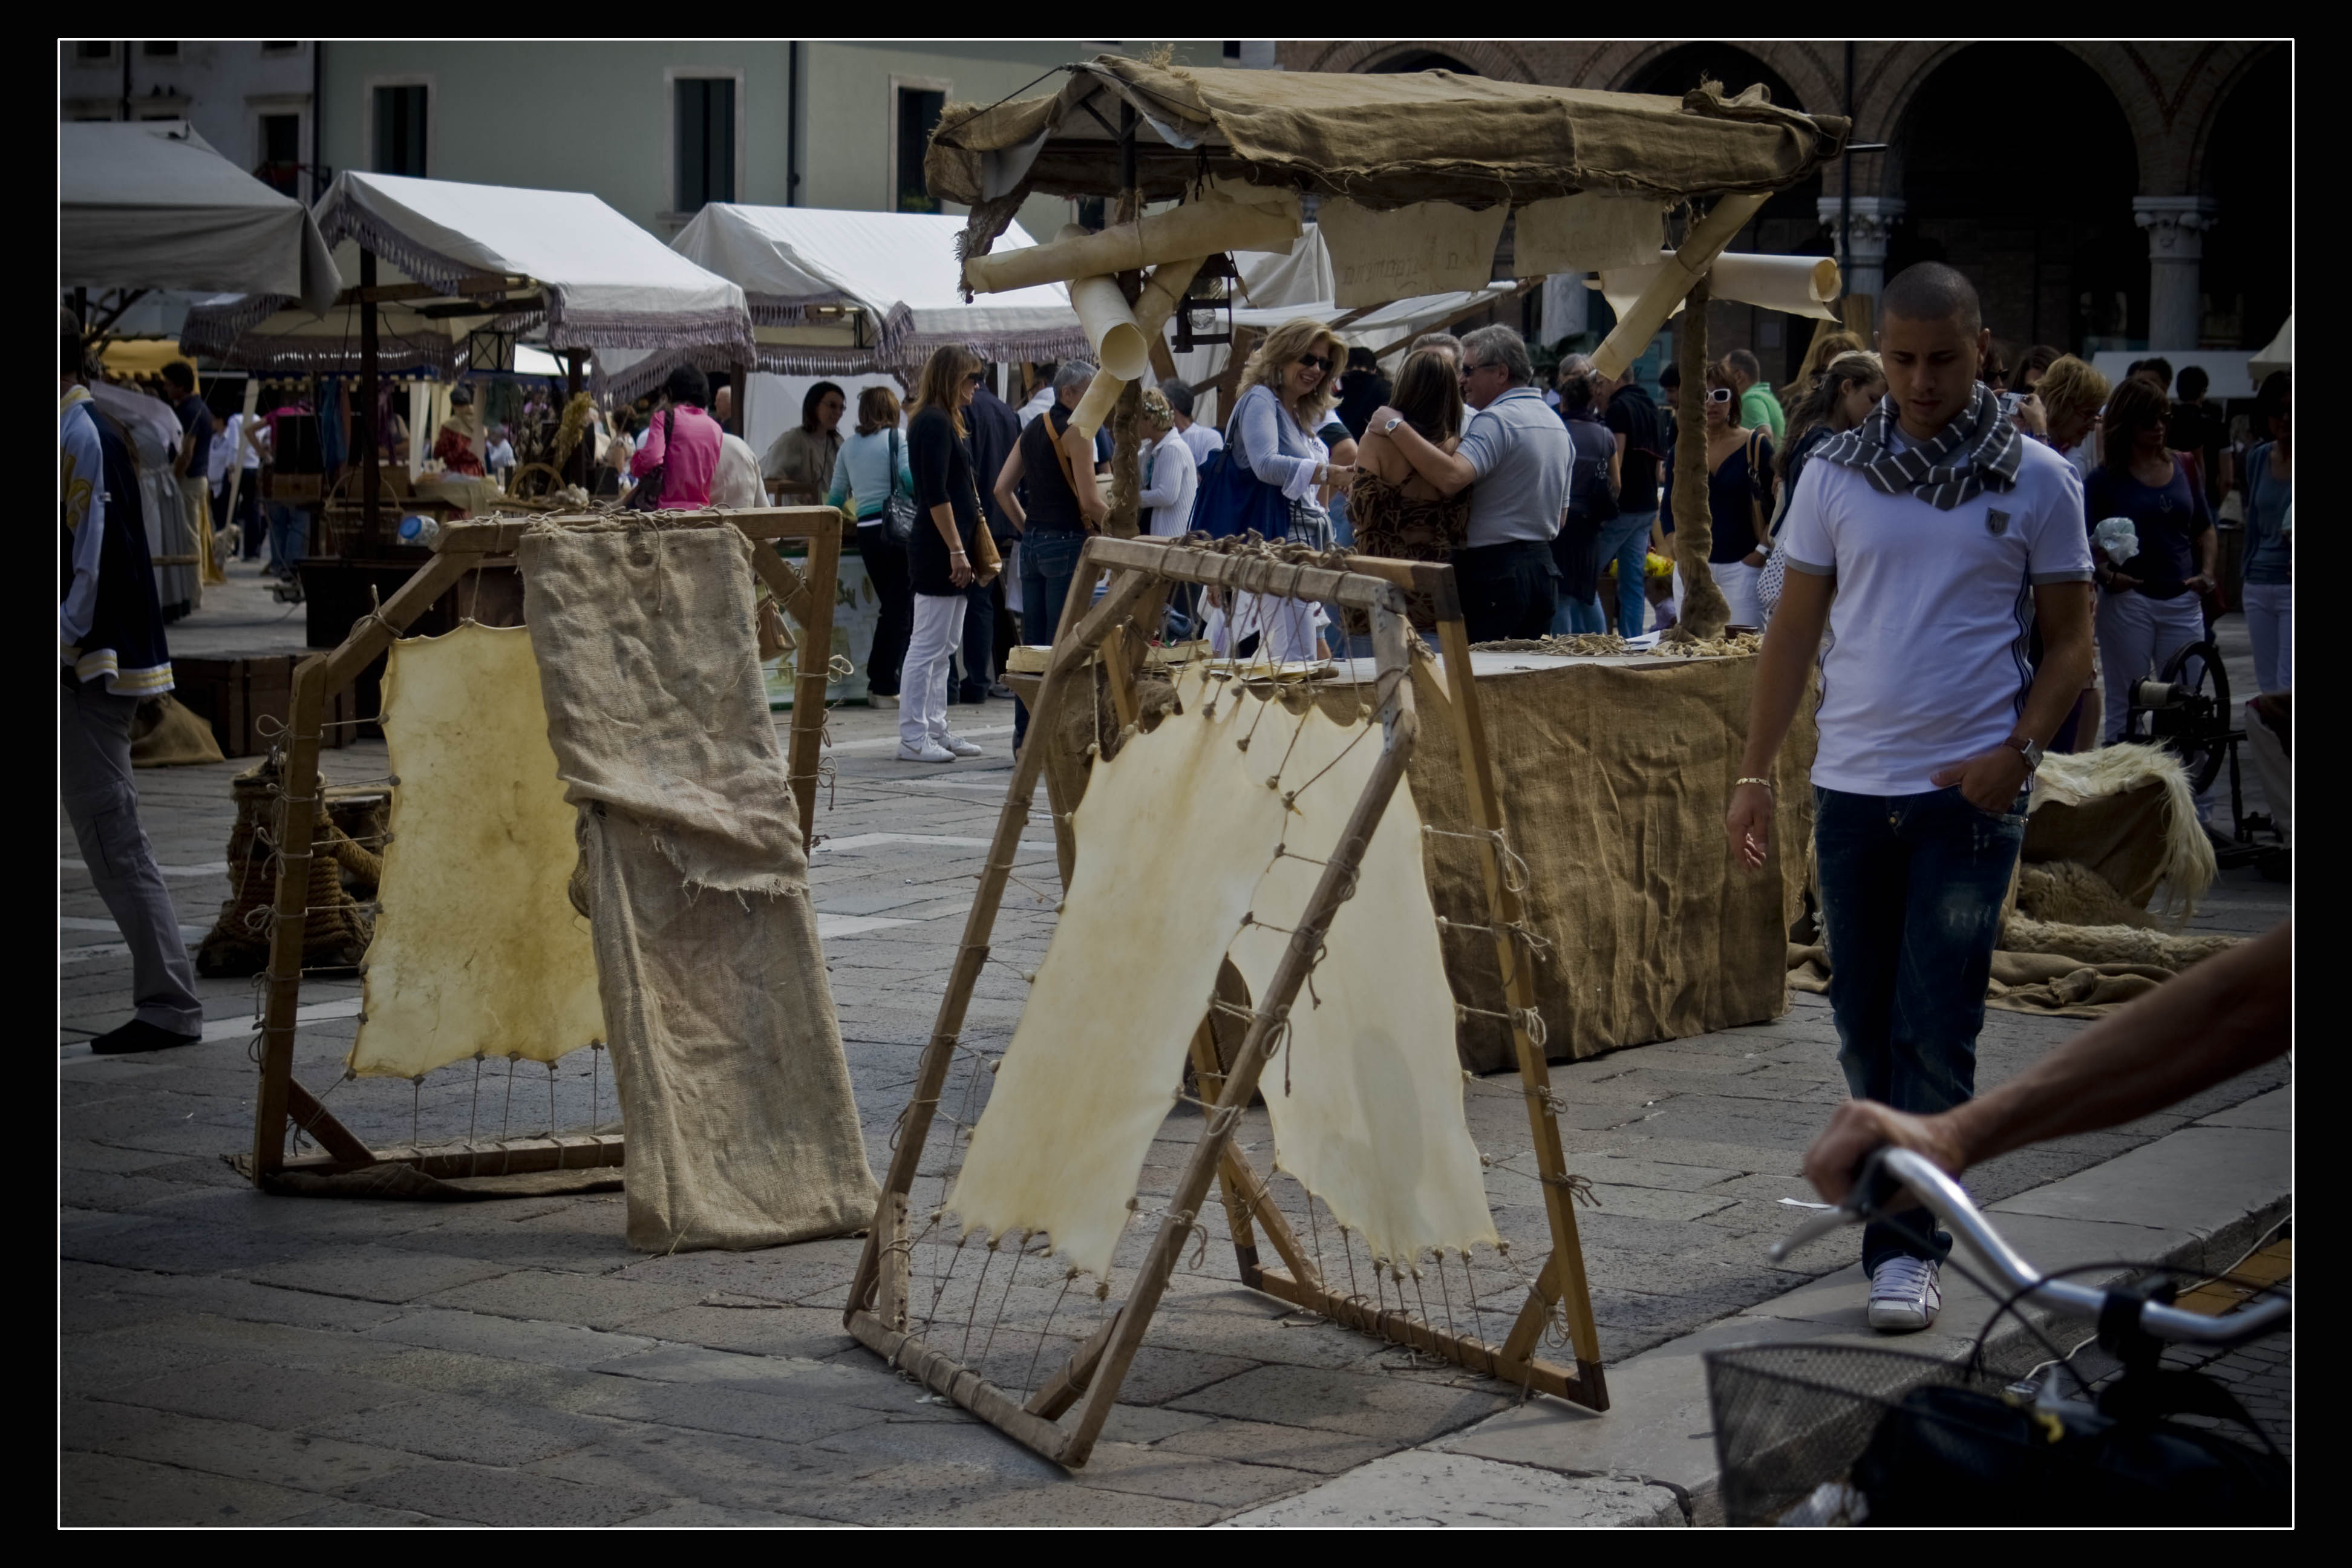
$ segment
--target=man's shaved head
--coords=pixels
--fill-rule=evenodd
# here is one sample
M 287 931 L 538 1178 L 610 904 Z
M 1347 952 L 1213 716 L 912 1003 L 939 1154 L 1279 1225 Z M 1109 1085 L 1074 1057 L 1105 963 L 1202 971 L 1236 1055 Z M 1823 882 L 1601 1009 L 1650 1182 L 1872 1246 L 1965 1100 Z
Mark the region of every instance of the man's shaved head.
M 1946 264 L 1924 261 L 1906 268 L 1887 284 L 1880 301 L 1882 319 L 1895 318 L 1915 321 L 1940 321 L 1958 316 L 1962 331 L 1972 335 L 1981 329 L 1981 309 L 1977 290 L 1964 275 Z

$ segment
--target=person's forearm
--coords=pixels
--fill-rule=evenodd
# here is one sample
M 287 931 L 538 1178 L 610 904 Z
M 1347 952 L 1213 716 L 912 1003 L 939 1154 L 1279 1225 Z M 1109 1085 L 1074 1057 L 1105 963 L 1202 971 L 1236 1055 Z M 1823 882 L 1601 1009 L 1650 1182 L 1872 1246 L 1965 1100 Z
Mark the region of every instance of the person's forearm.
M 1399 424 L 1394 430 L 1384 432 L 1421 477 L 1450 496 L 1471 484 L 1476 476 L 1470 463 L 1456 453 L 1448 453 L 1422 436 L 1409 424 Z
M 1765 636 L 1759 656 L 1752 689 L 1749 720 L 1739 776 L 1769 779 L 1775 760 L 1801 700 L 1819 638 Z
M 1001 508 L 1017 531 L 1025 531 L 1026 524 L 1025 510 L 1022 506 L 1015 492 L 1010 489 L 1000 486 L 994 493 Z
M 1943 1121 L 1963 1168 L 2046 1139 L 2119 1125 L 2164 1108 L 2284 1053 L 2292 1042 L 2292 925 L 2284 923 L 2263 936 L 2206 961 L 2086 1028 L 2010 1082 L 1931 1121 Z
M 945 501 L 929 508 L 929 517 L 950 553 L 961 552 L 964 547 L 954 516 L 952 506 Z
M 2055 638 L 2045 634 L 2044 654 L 2018 721 L 2016 733 L 2046 747 L 2074 709 L 2092 673 L 2091 636 L 2087 624 Z
M 2200 571 L 2209 581 L 2218 584 L 2217 564 L 2217 531 L 2210 527 L 2200 537 Z

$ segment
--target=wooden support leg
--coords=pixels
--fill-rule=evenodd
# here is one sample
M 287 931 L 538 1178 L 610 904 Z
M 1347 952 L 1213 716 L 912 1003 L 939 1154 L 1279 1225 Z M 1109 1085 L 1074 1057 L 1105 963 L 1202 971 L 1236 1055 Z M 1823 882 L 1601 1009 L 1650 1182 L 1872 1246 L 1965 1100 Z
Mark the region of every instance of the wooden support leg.
M 285 1160 L 285 1127 L 290 1097 L 295 1025 L 305 943 L 314 828 L 322 789 L 318 765 L 327 658 L 313 656 L 298 666 L 291 679 L 286 762 L 280 776 L 281 796 L 277 833 L 278 862 L 263 1028 L 261 1072 L 256 1104 L 254 1167 L 257 1174 L 278 1171 Z
M 1475 844 L 1505 995 L 1553 1244 L 1552 1258 L 1543 1276 L 1554 1281 L 1552 1300 L 1565 1293 L 1570 1336 L 1580 1363 L 1598 1368 L 1601 1359 L 1572 1199 L 1556 1120 L 1551 1112 L 1548 1064 L 1528 1031 L 1536 1005 L 1531 952 L 1523 949 L 1518 929 L 1526 910 L 1502 874 L 1499 841 L 1504 826 L 1491 757 L 1476 699 L 1465 628 L 1458 615 L 1448 615 L 1439 625 L 1452 715 Z M 1526 1314 L 1504 1348 L 1507 1358 L 1524 1360 L 1532 1354 L 1535 1340 Z

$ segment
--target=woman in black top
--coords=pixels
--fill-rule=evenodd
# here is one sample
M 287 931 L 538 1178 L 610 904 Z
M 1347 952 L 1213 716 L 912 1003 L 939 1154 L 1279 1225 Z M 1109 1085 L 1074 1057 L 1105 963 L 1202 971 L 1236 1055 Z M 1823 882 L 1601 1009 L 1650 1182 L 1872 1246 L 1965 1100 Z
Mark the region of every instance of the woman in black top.
M 914 626 L 901 668 L 901 760 L 937 763 L 981 754 L 982 748 L 948 731 L 946 717 L 950 655 L 961 644 L 967 590 L 976 580 L 973 560 L 978 532 L 983 526 L 963 416 L 982 376 L 982 364 L 969 350 L 952 345 L 935 350 L 922 374 L 908 438 L 918 516 L 908 545 L 909 573 L 914 597 Z

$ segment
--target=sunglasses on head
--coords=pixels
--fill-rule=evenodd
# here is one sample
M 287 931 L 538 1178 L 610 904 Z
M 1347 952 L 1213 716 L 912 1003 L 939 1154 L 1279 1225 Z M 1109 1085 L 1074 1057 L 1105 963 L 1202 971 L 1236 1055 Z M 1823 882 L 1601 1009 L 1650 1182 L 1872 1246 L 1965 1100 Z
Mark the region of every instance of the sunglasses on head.
M 1733 394 L 1729 388 L 1720 387 L 1707 388 L 1706 400 L 1711 403 L 1729 403 L 1732 399 Z
M 982 383 L 985 378 L 985 373 L 978 371 L 968 373 L 965 378 L 966 384 L 976 386 Z
M 1310 366 L 1324 372 L 1328 372 L 1332 367 L 1334 363 L 1332 359 L 1309 353 L 1301 356 L 1297 363 L 1303 366 Z

